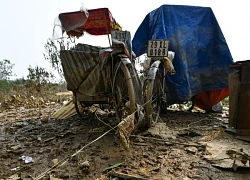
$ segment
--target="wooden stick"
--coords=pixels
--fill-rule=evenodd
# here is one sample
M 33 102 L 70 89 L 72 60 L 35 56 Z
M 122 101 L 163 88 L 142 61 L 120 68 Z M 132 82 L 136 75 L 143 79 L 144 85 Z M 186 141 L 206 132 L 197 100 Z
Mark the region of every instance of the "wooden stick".
M 110 172 L 109 175 L 116 177 L 125 179 L 130 180 L 148 180 L 148 179 L 136 176 L 122 173 L 114 172 Z
M 103 171 L 105 171 L 113 169 L 122 165 L 124 163 L 118 163 L 116 164 L 111 166 L 104 169 Z
M 167 140 L 161 139 L 150 137 L 146 137 L 138 135 L 131 135 L 131 137 L 136 137 L 146 139 L 157 141 L 163 142 L 167 142 L 175 144 L 183 145 L 188 146 L 201 147 L 205 147 L 205 145 L 191 144 L 176 142 Z

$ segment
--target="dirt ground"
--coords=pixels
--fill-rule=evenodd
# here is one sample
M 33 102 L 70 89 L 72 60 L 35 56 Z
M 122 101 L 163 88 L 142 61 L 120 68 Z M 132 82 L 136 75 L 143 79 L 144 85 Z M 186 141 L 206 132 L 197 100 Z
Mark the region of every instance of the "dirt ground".
M 129 179 L 142 180 L 146 179 L 159 180 L 187 180 L 191 179 L 214 180 L 245 180 L 250 179 L 250 171 L 249 167 L 238 167 L 237 169 L 220 167 L 206 157 L 212 154 L 207 149 L 209 143 L 214 143 L 220 145 L 225 142 L 232 143 L 236 149 L 241 147 L 249 147 L 249 143 L 235 138 L 233 134 L 225 131 L 228 123 L 228 107 L 224 106 L 222 113 L 207 113 L 197 110 L 191 112 L 183 111 L 178 107 L 169 108 L 167 112 L 161 115 L 160 121 L 154 128 L 147 130 L 141 130 L 134 133 L 130 138 L 130 146 L 128 150 L 125 150 L 115 129 L 111 130 L 112 123 L 108 126 L 103 124 L 100 120 L 106 121 L 110 116 L 95 116 L 87 114 L 82 117 L 76 115 L 67 119 L 52 119 L 52 114 L 62 106 L 60 103 L 45 103 L 37 107 L 19 106 L 4 108 L 3 103 L 0 113 L 0 179 L 16 180 L 20 179 L 25 180 L 39 179 L 48 180 L 58 180 L 62 179 L 77 180 L 87 179 L 94 180 L 107 180 Z M 246 154 L 245 158 L 246 164 L 250 163 L 250 157 Z M 216 151 L 222 150 L 218 145 Z

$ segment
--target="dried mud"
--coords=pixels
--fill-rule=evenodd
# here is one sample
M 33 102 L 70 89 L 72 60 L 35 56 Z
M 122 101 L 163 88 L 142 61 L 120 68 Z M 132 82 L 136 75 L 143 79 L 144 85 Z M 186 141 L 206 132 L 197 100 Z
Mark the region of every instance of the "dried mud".
M 76 115 L 67 119 L 53 119 L 49 117 L 61 106 L 55 103 L 38 109 L 34 108 L 30 109 L 19 107 L 1 111 L 0 116 L 0 179 L 17 179 L 30 180 L 35 179 L 54 180 L 67 179 L 71 180 L 94 179 L 98 180 L 111 179 L 113 180 L 124 179 L 187 180 L 191 179 L 214 180 L 242 180 L 250 179 L 250 172 L 249 168 L 238 168 L 236 172 L 231 168 L 226 169 L 213 166 L 213 164 L 203 157 L 207 154 L 206 147 L 198 142 L 223 141 L 248 144 L 250 143 L 235 139 L 234 135 L 225 131 L 228 121 L 228 108 L 224 108 L 223 113 L 205 113 L 200 111 L 188 112 L 175 109 L 169 109 L 166 114 L 161 114 L 160 127 L 167 126 L 161 130 L 161 133 L 148 130 L 141 130 L 134 133 L 130 140 L 130 148 L 126 151 L 114 129 L 104 135 L 110 128 L 102 123 L 95 117 L 88 114 L 81 117 Z M 22 159 L 19 158 L 23 156 L 32 158 L 33 162 L 27 163 Z

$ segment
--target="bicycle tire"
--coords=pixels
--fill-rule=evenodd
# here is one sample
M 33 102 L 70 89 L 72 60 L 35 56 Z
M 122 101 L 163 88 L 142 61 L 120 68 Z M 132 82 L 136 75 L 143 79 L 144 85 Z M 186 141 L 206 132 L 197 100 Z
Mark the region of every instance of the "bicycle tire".
M 144 83 L 144 89 L 145 107 L 145 117 L 146 123 L 148 128 L 152 127 L 158 120 L 160 115 L 162 104 L 162 98 L 164 94 L 163 89 L 164 89 L 162 81 L 163 81 L 163 77 L 162 73 L 158 69 L 156 73 L 155 79 L 146 79 Z
M 115 69 L 116 74 L 114 76 L 114 86 L 113 93 L 115 97 L 115 109 L 117 118 L 119 121 L 119 122 L 129 115 L 135 112 L 136 107 L 135 104 L 135 98 L 134 87 L 130 72 L 129 71 L 127 67 L 127 66 L 122 63 L 117 63 L 120 64 L 116 66 Z
M 77 97 L 76 93 L 73 93 L 73 102 L 77 113 L 79 117 L 82 117 L 82 114 L 79 109 L 78 103 L 81 103 L 77 101 Z

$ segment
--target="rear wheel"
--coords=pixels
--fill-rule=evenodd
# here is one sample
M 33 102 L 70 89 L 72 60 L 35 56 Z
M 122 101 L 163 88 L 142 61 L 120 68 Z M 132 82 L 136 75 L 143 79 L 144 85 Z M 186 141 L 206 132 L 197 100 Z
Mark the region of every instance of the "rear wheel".
M 73 93 L 73 102 L 77 113 L 81 118 L 82 116 L 82 114 L 79 109 L 79 104 L 83 105 L 81 103 L 77 101 L 76 93 Z
M 134 88 L 132 80 L 131 75 L 127 67 L 122 63 L 118 63 L 118 64 L 115 68 L 114 74 L 114 78 L 113 91 L 115 99 L 115 109 L 117 118 L 119 121 L 119 122 L 129 115 L 135 112 L 136 107 L 135 106 L 135 97 Z
M 77 97 L 76 93 L 73 93 L 73 102 L 77 113 L 79 117 L 84 117 L 82 116 L 86 113 L 87 107 L 89 107 L 93 104 L 84 104 L 83 102 L 77 101 Z
M 161 108 L 163 105 L 164 92 L 163 81 L 163 75 L 158 69 L 156 73 L 155 79 L 146 79 L 144 83 L 144 89 L 145 107 L 145 119 L 147 123 L 147 127 L 149 128 L 151 127 L 158 121 L 161 109 Z

